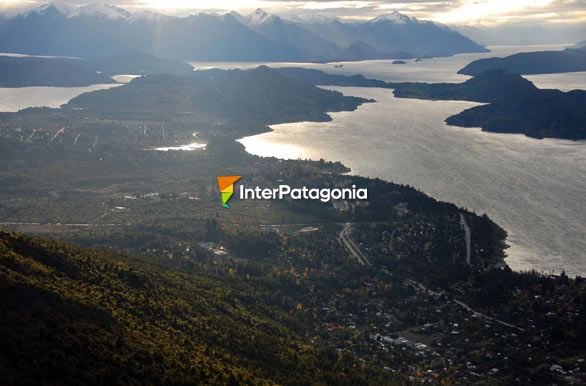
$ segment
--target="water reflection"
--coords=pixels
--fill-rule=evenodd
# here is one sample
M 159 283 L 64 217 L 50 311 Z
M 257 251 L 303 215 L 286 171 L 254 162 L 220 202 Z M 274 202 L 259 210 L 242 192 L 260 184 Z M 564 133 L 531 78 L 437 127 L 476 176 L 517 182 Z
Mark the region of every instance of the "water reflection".
M 354 112 L 333 113 L 331 122 L 309 122 L 275 125 L 272 132 L 241 139 L 248 151 L 254 154 L 287 158 L 307 158 L 340 161 L 351 168 L 353 173 L 365 176 L 377 177 L 413 186 L 438 199 L 451 202 L 479 213 L 486 213 L 509 232 L 508 263 L 515 269 L 536 269 L 547 272 L 564 270 L 571 274 L 586 274 L 586 237 L 586 143 L 550 139 L 536 140 L 520 135 L 508 135 L 482 132 L 478 130 L 445 126 L 444 119 L 476 104 L 467 102 L 410 100 L 394 98 L 390 90 L 338 87 L 344 94 L 376 99 L 378 103 L 364 105 Z
M 177 146 L 169 147 L 161 147 L 155 148 L 152 150 L 159 151 L 194 151 L 192 150 L 202 149 L 206 147 L 206 144 L 194 142 L 186 145 Z

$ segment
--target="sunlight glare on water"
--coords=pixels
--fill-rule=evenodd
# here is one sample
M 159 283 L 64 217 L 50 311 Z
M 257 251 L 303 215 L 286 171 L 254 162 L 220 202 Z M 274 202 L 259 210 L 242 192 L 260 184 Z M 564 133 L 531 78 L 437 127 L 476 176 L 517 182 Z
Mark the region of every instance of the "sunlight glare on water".
M 248 151 L 254 154 L 287 158 L 307 158 L 340 161 L 351 168 L 354 174 L 381 178 L 413 186 L 438 199 L 451 202 L 479 213 L 486 213 L 509 233 L 508 265 L 517 270 L 535 269 L 545 272 L 565 270 L 569 274 L 586 274 L 586 237 L 586 143 L 557 140 L 537 140 L 518 135 L 486 133 L 476 129 L 449 127 L 444 122 L 445 118 L 475 105 L 468 102 L 440 101 L 425 101 L 394 98 L 390 90 L 338 87 L 344 94 L 373 98 L 379 102 L 361 106 L 356 112 L 332 113 L 333 122 L 309 122 L 275 125 L 272 132 L 241 139 Z M 277 151 L 284 146 L 296 150 L 287 156 Z

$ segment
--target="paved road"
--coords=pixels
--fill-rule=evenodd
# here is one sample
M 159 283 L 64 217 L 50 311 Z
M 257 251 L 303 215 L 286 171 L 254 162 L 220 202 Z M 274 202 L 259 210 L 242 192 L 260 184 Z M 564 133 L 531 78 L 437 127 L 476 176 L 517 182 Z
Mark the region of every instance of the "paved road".
M 467 265 L 471 265 L 471 233 L 470 228 L 467 222 L 466 218 L 464 214 L 460 213 L 460 217 L 463 228 L 465 232 L 466 250 L 466 261 Z
M 28 222 L 0 222 L 0 226 L 8 226 L 12 225 L 19 226 L 62 226 L 85 227 L 92 227 L 113 226 L 120 226 L 129 225 L 131 224 L 113 223 L 50 223 Z
M 474 316 L 478 317 L 495 322 L 504 326 L 515 329 L 522 332 L 526 332 L 524 329 L 515 325 L 487 315 L 482 313 L 475 310 L 467 304 L 461 301 L 454 298 L 453 302 L 462 307 L 473 314 Z M 433 291 L 429 289 L 420 283 L 410 279 L 406 279 L 405 282 L 410 285 L 417 289 L 425 291 L 429 294 L 435 296 L 440 296 L 446 293 L 443 291 L 439 292 Z
M 360 264 L 370 266 L 371 264 L 367 257 L 363 253 L 360 249 L 354 242 L 351 238 L 350 235 L 352 228 L 352 223 L 346 223 L 343 227 L 339 234 L 338 240 L 344 247 L 348 251 L 352 258 L 356 259 Z
M 513 328 L 523 332 L 526 331 L 522 328 L 517 326 L 501 320 L 487 315 L 479 312 L 473 309 L 469 306 L 463 302 L 456 299 L 454 299 L 454 302 L 467 310 L 476 316 L 479 317 L 489 320 L 493 321 L 507 327 Z

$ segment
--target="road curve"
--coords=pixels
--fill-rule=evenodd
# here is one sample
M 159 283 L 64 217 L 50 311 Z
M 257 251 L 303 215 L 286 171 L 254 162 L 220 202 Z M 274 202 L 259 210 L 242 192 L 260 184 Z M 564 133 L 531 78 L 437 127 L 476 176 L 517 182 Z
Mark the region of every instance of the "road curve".
M 470 228 L 467 222 L 466 218 L 464 214 L 460 213 L 460 217 L 462 226 L 465 232 L 466 254 L 466 263 L 467 265 L 471 265 L 471 233 Z
M 346 223 L 343 227 L 339 234 L 338 240 L 342 245 L 348 251 L 352 258 L 356 260 L 360 264 L 370 266 L 371 264 L 367 257 L 363 253 L 350 237 L 350 233 L 352 228 L 352 223 Z

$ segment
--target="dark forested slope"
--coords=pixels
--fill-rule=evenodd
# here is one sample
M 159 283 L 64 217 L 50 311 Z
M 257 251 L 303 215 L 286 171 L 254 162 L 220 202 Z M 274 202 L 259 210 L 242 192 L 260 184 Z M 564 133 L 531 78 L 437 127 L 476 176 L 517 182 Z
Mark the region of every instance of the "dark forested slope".
M 71 100 L 64 108 L 83 109 L 110 115 L 118 112 L 127 113 L 174 113 L 185 112 L 203 114 L 240 122 L 256 122 L 263 124 L 303 120 L 321 120 L 328 119 L 324 112 L 352 110 L 368 100 L 345 96 L 339 92 L 320 89 L 310 84 L 287 77 L 265 66 L 250 70 L 217 70 L 197 71 L 186 77 L 175 77 L 168 75 L 156 75 L 139 78 L 122 87 L 101 92 L 95 92 L 83 94 Z
M 93 84 L 98 84 L 117 83 L 108 76 L 98 73 L 83 66 L 84 60 L 30 57 L 16 57 L 0 56 L 0 87 L 21 87 L 44 86 L 64 87 L 83 86 L 87 86 Z
M 520 53 L 502 58 L 488 58 L 476 60 L 470 63 L 457 73 L 475 76 L 487 70 L 504 69 L 511 73 L 526 75 L 535 74 L 565 73 L 567 72 L 586 71 L 586 49 L 583 48 L 579 49 L 566 49 L 562 51 L 544 51 Z
M 511 74 L 503 70 L 488 70 L 463 83 L 451 84 L 398 83 L 393 85 L 396 97 L 438 100 L 465 100 L 486 103 L 488 104 L 471 108 L 446 120 L 447 124 L 465 127 L 480 127 L 486 131 L 506 133 L 521 133 L 533 138 L 543 138 L 548 137 L 575 140 L 586 140 L 586 91 L 578 90 L 567 92 L 555 90 L 538 89 L 529 81 L 516 74 Z
M 379 373 L 361 365 L 352 357 L 308 344 L 281 323 L 279 311 L 263 303 L 261 294 L 233 290 L 215 280 L 178 272 L 105 251 L 85 250 L 69 245 L 0 231 L 0 371 L 2 385 L 29 384 L 123 385 L 176 384 L 315 384 L 320 382 L 340 385 L 385 384 Z

